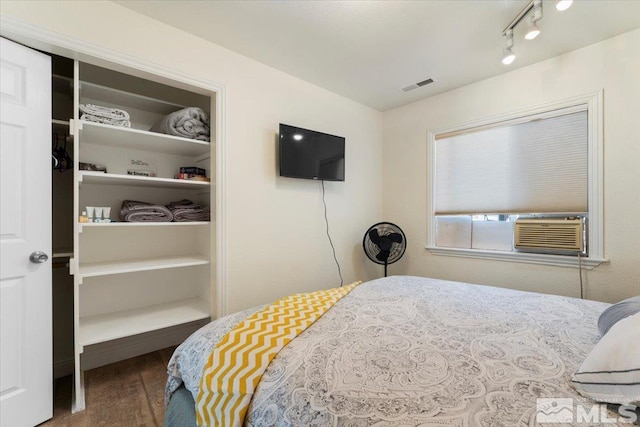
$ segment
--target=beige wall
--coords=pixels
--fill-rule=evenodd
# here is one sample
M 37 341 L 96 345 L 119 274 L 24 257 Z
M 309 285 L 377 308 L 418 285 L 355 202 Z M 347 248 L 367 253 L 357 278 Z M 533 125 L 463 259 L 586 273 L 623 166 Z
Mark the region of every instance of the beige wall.
M 376 111 L 186 33 L 145 17 L 111 2 L 35 1 L 18 2 L 2 1 L 2 14 L 84 42 L 178 70 L 190 75 L 224 84 L 227 90 L 226 114 L 228 217 L 228 310 L 232 311 L 271 301 L 289 293 L 313 290 L 338 285 L 339 279 L 325 231 L 320 182 L 282 178 L 276 172 L 276 134 L 280 122 L 296 125 L 346 137 L 346 181 L 342 183 L 326 182 L 326 196 L 331 233 L 345 282 L 372 278 L 379 273 L 363 255 L 360 242 L 367 227 L 381 218 L 381 192 L 382 114 Z
M 640 293 L 640 29 L 600 43 L 384 113 L 383 178 L 383 215 L 400 225 L 410 237 L 408 250 L 394 272 L 573 296 L 579 296 L 579 278 L 577 269 L 518 263 L 430 255 L 424 248 L 426 244 L 427 131 L 600 90 L 604 90 L 604 250 L 610 262 L 584 274 L 586 298 L 612 302 Z

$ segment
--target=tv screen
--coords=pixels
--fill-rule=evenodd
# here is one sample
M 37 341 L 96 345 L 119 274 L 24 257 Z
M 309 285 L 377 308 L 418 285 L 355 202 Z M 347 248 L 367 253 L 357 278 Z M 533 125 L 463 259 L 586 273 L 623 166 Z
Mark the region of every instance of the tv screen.
M 280 176 L 297 178 L 334 181 L 344 181 L 345 157 L 345 138 L 283 124 L 279 126 L 279 152 Z

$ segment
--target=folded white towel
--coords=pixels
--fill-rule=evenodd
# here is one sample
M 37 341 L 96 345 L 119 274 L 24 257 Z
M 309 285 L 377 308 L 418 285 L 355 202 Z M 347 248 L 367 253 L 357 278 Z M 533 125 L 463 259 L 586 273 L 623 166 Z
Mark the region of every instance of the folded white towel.
M 125 121 L 130 120 L 130 116 L 128 112 L 120 109 L 101 106 L 90 104 L 80 104 L 79 108 L 81 112 L 91 115 L 110 119 L 118 121 Z
M 80 118 L 81 120 L 98 123 L 106 124 L 114 126 L 125 127 L 130 128 L 132 123 L 128 120 L 116 120 L 109 118 L 97 116 L 89 114 L 83 114 Z

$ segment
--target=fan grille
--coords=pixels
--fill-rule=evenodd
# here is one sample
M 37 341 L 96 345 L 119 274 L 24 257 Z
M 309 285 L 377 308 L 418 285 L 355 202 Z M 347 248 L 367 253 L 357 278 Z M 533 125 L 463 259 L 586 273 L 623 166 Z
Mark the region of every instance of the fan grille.
M 406 237 L 400 227 L 392 223 L 386 222 L 381 222 L 370 227 L 364 235 L 363 244 L 364 250 L 369 259 L 374 262 L 382 265 L 391 264 L 399 260 L 403 255 L 406 249 Z M 385 242 L 390 245 L 389 250 L 389 255 L 387 260 L 381 259 L 378 258 L 383 249 L 377 244 L 371 240 L 370 234 L 372 230 L 376 231 L 378 235 L 382 238 L 396 234 L 401 236 L 401 242 Z

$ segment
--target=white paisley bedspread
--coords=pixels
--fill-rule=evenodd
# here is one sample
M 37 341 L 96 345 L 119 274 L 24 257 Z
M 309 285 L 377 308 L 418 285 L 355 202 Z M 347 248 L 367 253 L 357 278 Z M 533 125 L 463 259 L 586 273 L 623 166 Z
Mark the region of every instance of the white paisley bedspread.
M 597 326 L 598 316 L 609 304 L 563 297 L 409 276 L 395 276 L 364 283 L 346 296 L 315 323 L 286 346 L 272 361 L 256 390 L 244 423 L 251 426 L 409 426 L 413 427 L 458 426 L 536 426 L 536 398 L 580 398 L 570 385 L 570 378 L 599 338 Z M 195 333 L 177 349 L 170 362 L 166 399 L 183 383 L 196 399 L 202 369 L 210 352 L 221 337 L 241 320 L 262 306 L 216 320 Z

